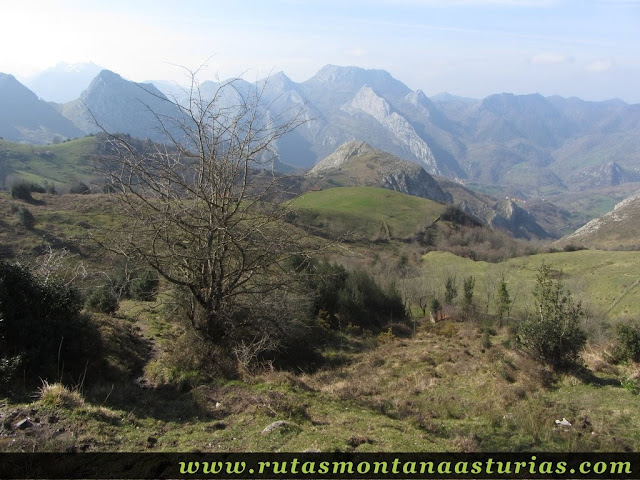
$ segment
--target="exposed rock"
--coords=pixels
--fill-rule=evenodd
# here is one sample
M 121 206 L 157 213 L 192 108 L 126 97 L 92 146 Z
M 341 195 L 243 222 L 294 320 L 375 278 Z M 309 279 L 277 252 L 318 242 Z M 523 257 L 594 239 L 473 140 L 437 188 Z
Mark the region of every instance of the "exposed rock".
M 348 112 L 360 111 L 371 116 L 381 124 L 385 129 L 391 133 L 396 140 L 397 144 L 405 148 L 433 174 L 437 175 L 442 174 L 439 168 L 435 158 L 429 146 L 417 133 L 409 121 L 397 112 L 393 111 L 387 101 L 383 98 L 377 95 L 375 91 L 366 84 L 360 89 L 351 102 L 344 106 L 342 109 Z
M 498 204 L 492 217 L 489 221 L 490 225 L 495 228 L 499 228 L 507 230 L 517 237 L 529 239 L 533 237 L 540 238 L 547 238 L 551 237 L 536 221 L 534 217 L 529 212 L 518 205 L 515 201 L 508 199 Z
M 597 218 L 590 221 L 573 233 L 563 238 L 563 241 L 573 241 L 578 240 L 590 242 L 594 241 L 597 243 L 599 235 L 603 239 L 610 237 L 617 238 L 620 243 L 630 240 L 635 244 L 637 243 L 636 229 L 632 227 L 637 222 L 640 217 L 640 192 L 616 204 L 613 210 Z
M 262 434 L 265 435 L 269 434 L 274 431 L 280 429 L 286 429 L 290 427 L 290 426 L 289 422 L 283 420 L 279 420 L 274 422 L 268 426 L 263 429 Z
M 632 182 L 636 182 L 640 181 L 640 172 L 632 170 L 623 169 L 617 162 L 612 161 L 604 164 L 580 171 L 570 177 L 567 182 L 573 189 L 580 190 L 587 190 L 600 187 L 617 186 Z
M 167 137 L 160 128 L 158 118 L 170 118 L 177 119 L 181 118 L 179 110 L 153 85 L 132 82 L 124 79 L 119 75 L 104 69 L 91 83 L 89 87 L 81 94 L 80 98 L 64 105 L 61 113 L 70 120 L 79 128 L 87 133 L 99 133 L 103 129 L 111 133 L 126 133 L 141 139 L 150 139 L 154 141 L 166 141 Z M 174 134 L 178 136 L 179 132 L 171 122 L 165 122 L 165 126 Z
M 21 430 L 25 430 L 34 426 L 33 421 L 32 423 L 29 417 L 18 422 L 15 426 L 16 429 Z
M 308 174 L 313 175 L 321 175 L 328 179 L 338 177 L 345 178 L 344 186 L 365 186 L 380 187 L 444 203 L 452 202 L 452 196 L 442 190 L 437 181 L 420 166 L 412 162 L 400 159 L 392 155 L 373 148 L 364 142 L 360 141 L 351 141 L 340 146 L 337 150 L 317 164 Z

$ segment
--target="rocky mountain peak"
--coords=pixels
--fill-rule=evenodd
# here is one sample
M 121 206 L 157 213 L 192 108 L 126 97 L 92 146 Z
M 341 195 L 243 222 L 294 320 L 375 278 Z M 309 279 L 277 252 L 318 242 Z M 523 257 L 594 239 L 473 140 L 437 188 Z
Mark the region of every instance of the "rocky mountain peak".
M 163 142 L 167 140 L 158 123 L 158 116 L 162 118 L 181 118 L 177 108 L 151 83 L 137 83 L 123 79 L 120 75 L 108 70 L 102 70 L 83 93 L 79 99 L 68 103 L 63 106 L 62 113 L 84 131 L 94 133 L 104 130 L 111 133 L 128 133 L 135 137 Z
M 418 90 L 411 92 L 405 97 L 409 102 L 415 106 L 420 106 L 427 107 L 432 103 L 427 96 L 422 90 L 418 89 Z
M 373 88 L 368 85 L 364 85 L 357 93 L 347 107 L 353 109 L 360 110 L 372 116 L 380 122 L 383 122 L 386 117 L 391 114 L 391 108 L 388 102 L 383 98 L 377 95 Z
M 317 174 L 323 171 L 338 168 L 350 159 L 366 154 L 374 152 L 374 149 L 365 142 L 354 140 L 355 141 L 350 141 L 342 145 L 331 154 L 322 160 L 314 167 L 310 170 L 309 174 Z

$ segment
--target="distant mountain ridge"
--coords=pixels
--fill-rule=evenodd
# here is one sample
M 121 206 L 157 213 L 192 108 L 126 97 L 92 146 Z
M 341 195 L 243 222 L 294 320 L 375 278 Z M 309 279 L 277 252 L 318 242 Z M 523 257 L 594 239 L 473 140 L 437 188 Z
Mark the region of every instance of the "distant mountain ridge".
M 180 113 L 176 106 L 152 84 L 139 84 L 125 80 L 119 75 L 107 70 L 102 70 L 78 99 L 63 105 L 61 113 L 86 133 L 97 133 L 103 131 L 111 133 L 125 133 L 138 138 L 161 142 L 167 140 L 166 134 L 162 131 L 160 121 L 165 121 L 165 127 L 172 128 L 172 122 L 166 119 L 180 119 Z
M 19 82 L 14 76 L 0 73 L 0 137 L 11 141 L 37 143 L 49 143 L 59 139 L 71 138 L 83 135 L 82 130 L 78 128 L 68 119 L 63 116 L 51 105 L 41 100 L 31 91 Z
M 306 81 L 295 83 L 283 72 L 275 73 L 271 78 L 252 83 L 239 79 L 233 81 L 233 88 L 219 92 L 224 82 L 202 82 L 199 93 L 207 100 L 217 93 L 221 106 L 233 105 L 240 97 L 260 93 L 266 119 L 275 119 L 287 112 L 298 112 L 307 122 L 273 146 L 281 162 L 296 168 L 311 168 L 346 142 L 357 140 L 401 159 L 410 161 L 424 168 L 427 173 L 444 177 L 496 196 L 526 200 L 537 198 L 555 199 L 576 192 L 590 191 L 595 188 L 612 187 L 640 181 L 640 105 L 629 105 L 621 101 L 592 102 L 555 96 L 498 94 L 475 100 L 443 94 L 430 99 L 420 90 L 414 91 L 385 71 L 327 65 Z M 3 130 L 7 139 L 39 143 L 51 141 L 55 133 L 66 138 L 104 130 L 159 141 L 163 140 L 155 114 L 162 118 L 177 117 L 177 110 L 170 100 L 184 101 L 186 92 L 167 84 L 161 84 L 169 98 L 152 84 L 139 84 L 126 80 L 113 72 L 101 71 L 78 99 L 61 105 L 51 105 L 46 115 L 40 113 L 16 126 L 18 115 L 5 115 Z M 54 115 L 50 111 L 60 112 L 76 126 L 74 131 L 57 116 L 55 129 L 50 124 Z M 21 96 L 26 103 L 21 112 L 37 112 L 26 104 L 38 100 Z M 7 93 L 0 92 L 0 101 L 7 101 Z

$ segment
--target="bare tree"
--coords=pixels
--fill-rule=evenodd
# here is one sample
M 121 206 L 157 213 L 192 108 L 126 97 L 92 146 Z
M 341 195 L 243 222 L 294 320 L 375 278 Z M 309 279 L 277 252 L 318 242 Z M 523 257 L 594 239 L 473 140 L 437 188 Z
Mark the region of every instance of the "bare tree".
M 301 114 L 303 109 L 273 113 L 266 101 L 265 84 L 255 84 L 248 90 L 240 91 L 235 80 L 222 84 L 206 99 L 193 73 L 191 87 L 185 92 L 188 100 L 181 102 L 168 100 L 179 114 L 174 118 L 156 115 L 159 127 L 168 139 L 164 145 L 146 143 L 134 145 L 131 139 L 110 135 L 117 160 L 103 164 L 102 170 L 129 220 L 125 229 L 107 243 L 107 248 L 147 264 L 168 282 L 184 293 L 192 326 L 205 338 L 216 343 L 232 343 L 239 330 L 253 328 L 252 338 L 264 338 L 255 332 L 256 325 L 262 323 L 261 328 L 279 328 L 283 319 L 253 307 L 277 290 L 285 288 L 289 280 L 285 266 L 287 259 L 311 254 L 319 247 L 283 220 L 290 206 L 280 198 L 283 178 L 275 173 L 273 166 L 277 156 L 276 141 L 306 121 Z

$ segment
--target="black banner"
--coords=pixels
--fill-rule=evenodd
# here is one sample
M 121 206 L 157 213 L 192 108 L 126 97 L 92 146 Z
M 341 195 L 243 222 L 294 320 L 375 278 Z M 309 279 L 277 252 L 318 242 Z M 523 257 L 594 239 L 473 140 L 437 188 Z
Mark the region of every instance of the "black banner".
M 630 453 L 365 453 L 102 453 L 0 453 L 0 479 L 351 479 L 571 479 L 640 479 L 640 454 Z

